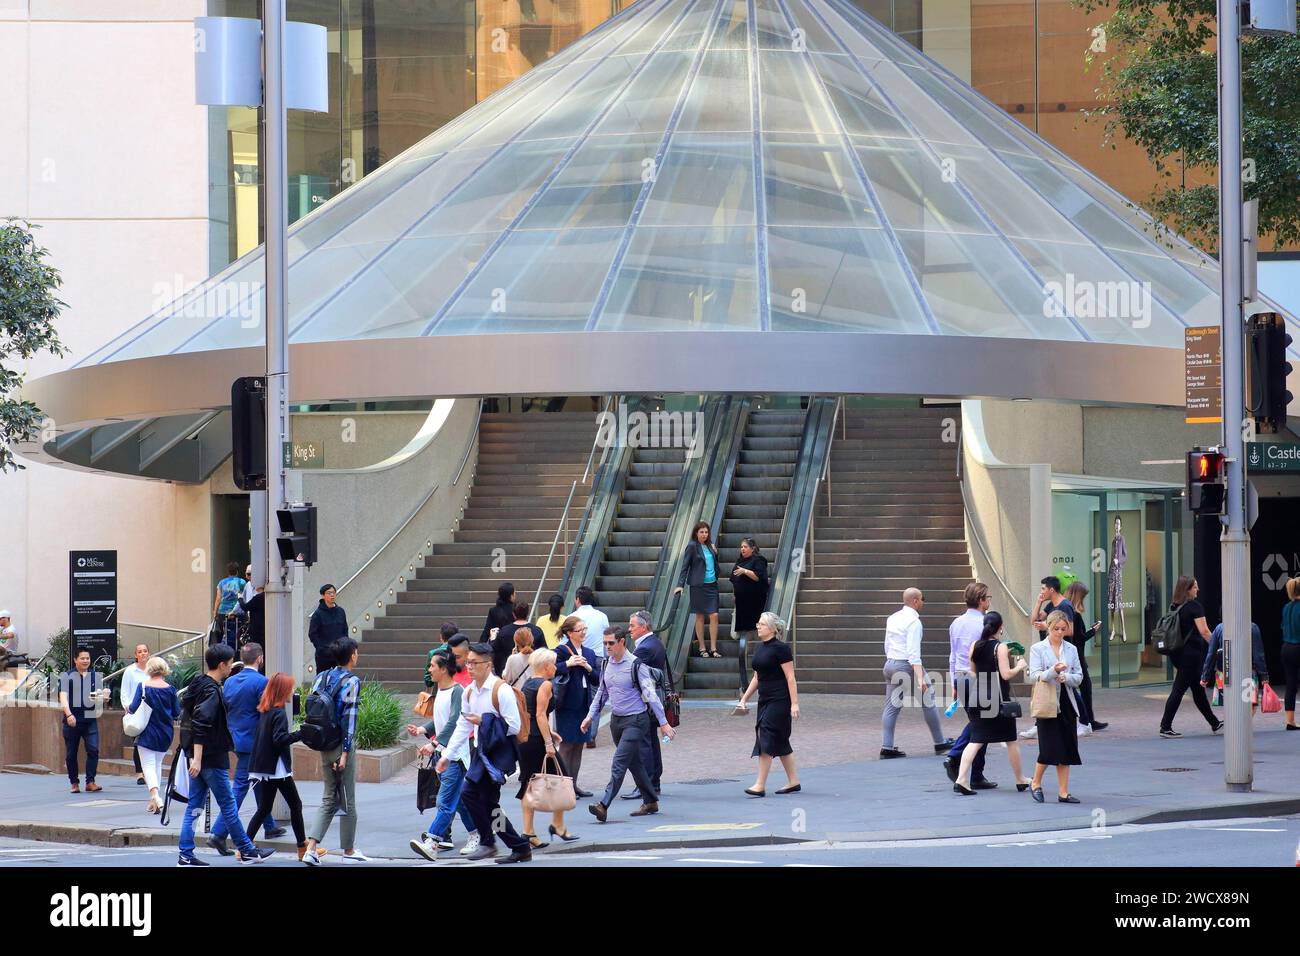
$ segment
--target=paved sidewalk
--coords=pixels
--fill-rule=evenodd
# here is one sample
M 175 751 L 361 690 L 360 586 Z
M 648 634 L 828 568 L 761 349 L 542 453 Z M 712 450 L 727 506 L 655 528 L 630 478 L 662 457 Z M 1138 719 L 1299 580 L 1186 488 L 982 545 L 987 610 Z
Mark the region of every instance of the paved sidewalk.
M 580 802 L 568 825 L 582 840 L 547 852 L 682 846 L 725 846 L 793 841 L 907 839 L 1030 832 L 1062 828 L 1300 812 L 1300 734 L 1285 734 L 1280 716 L 1256 717 L 1256 783 L 1252 794 L 1228 793 L 1222 781 L 1223 739 L 1210 735 L 1188 701 L 1176 724 L 1188 737 L 1167 741 L 1154 736 L 1163 694 L 1161 687 L 1099 692 L 1097 709 L 1112 722 L 1111 729 L 1081 739 L 1084 764 L 1072 772 L 1071 788 L 1083 803 L 1077 806 L 1056 803 L 1054 774 L 1045 779 L 1046 804 L 1039 805 L 1014 789 L 1003 748 L 993 747 L 987 773 L 1003 787 L 967 799 L 954 794 L 917 713 L 902 714 L 898 743 L 912 755 L 902 760 L 878 761 L 880 698 L 807 697 L 794 739 L 804 790 L 781 798 L 770 793 L 785 783 L 779 768 L 774 770 L 767 799 L 748 798 L 741 791 L 752 782 L 752 716 L 730 717 L 730 707 L 693 705 L 686 709 L 679 738 L 665 747 L 665 791 L 661 815 L 633 820 L 626 816 L 636 803 L 618 800 L 606 825 L 597 824 Z M 0 787 L 0 836 L 112 845 L 174 844 L 178 821 L 165 831 L 143 810 L 144 794 L 131 778 L 105 778 L 103 794 L 71 796 L 62 777 L 6 774 Z M 410 857 L 408 843 L 432 818 L 414 811 L 414 771 L 409 768 L 385 784 L 358 784 L 359 847 L 375 857 Z M 587 750 L 581 776 L 585 788 L 599 792 L 613 750 L 605 731 L 596 750 Z M 309 821 L 320 796 L 320 784 L 301 783 Z M 505 787 L 507 813 L 518 824 L 519 807 L 512 782 Z M 1026 773 L 1032 773 L 1036 744 L 1027 740 L 1021 745 Z M 955 735 L 962 723 L 956 718 L 944 721 L 945 731 Z

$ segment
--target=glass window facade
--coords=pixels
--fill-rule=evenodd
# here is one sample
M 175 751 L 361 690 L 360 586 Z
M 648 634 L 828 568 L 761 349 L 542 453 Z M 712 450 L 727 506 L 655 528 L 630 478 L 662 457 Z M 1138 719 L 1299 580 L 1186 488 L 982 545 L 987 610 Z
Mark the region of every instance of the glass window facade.
M 1149 642 L 1149 636 L 1164 609 L 1169 605 L 1177 575 L 1191 572 L 1191 528 L 1185 526 L 1180 489 L 1122 490 L 1057 490 L 1053 495 L 1053 548 L 1051 573 L 1061 578 L 1063 590 L 1076 580 L 1088 588 L 1083 614 L 1088 627 L 1100 621 L 1099 633 L 1085 647 L 1091 677 L 1096 685 L 1114 687 L 1159 683 L 1169 680 L 1172 670 Z
M 1215 277 L 1187 247 L 1167 248 L 1148 219 L 921 52 L 843 0 L 643 0 L 384 163 L 337 199 L 297 220 L 290 230 L 289 321 L 292 342 L 494 333 L 655 330 L 846 331 L 1025 338 L 1182 347 L 1184 325 L 1218 312 Z M 86 361 L 256 345 L 261 341 L 260 251 L 256 248 L 201 287 Z M 320 170 L 369 140 L 402 148 L 408 133 L 379 131 L 299 140 L 293 170 Z

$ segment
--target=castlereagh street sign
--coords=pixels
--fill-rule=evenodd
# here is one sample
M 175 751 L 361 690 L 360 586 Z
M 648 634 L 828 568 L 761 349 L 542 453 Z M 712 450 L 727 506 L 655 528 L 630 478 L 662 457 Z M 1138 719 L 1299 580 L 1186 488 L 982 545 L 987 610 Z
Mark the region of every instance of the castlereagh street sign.
M 1248 470 L 1253 473 L 1274 473 L 1281 472 L 1300 473 L 1300 443 L 1254 442 L 1246 445 L 1246 460 Z

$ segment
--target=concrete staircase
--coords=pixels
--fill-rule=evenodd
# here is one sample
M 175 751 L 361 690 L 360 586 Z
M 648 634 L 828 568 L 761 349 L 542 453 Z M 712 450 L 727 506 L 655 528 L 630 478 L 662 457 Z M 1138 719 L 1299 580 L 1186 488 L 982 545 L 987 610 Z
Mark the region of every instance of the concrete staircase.
M 731 639 L 734 597 L 728 573 L 739 556 L 740 540 L 753 536 L 763 554 L 773 561 L 777 549 L 804 426 L 805 412 L 798 410 L 755 410 L 749 416 L 720 529 L 715 529 L 719 551 L 719 649 L 722 659 L 689 657 L 684 689 L 690 698 L 734 699 L 739 693 L 738 642 Z
M 922 658 L 928 670 L 946 673 L 949 648 L 946 630 L 952 619 L 965 610 L 961 591 L 973 579 L 964 534 L 960 484 L 956 476 L 957 442 L 943 442 L 945 419 L 961 420 L 954 408 L 916 408 L 848 412 L 845 438 L 837 432 L 829 459 L 833 510 L 828 517 L 824 486 L 816 510 L 813 568 L 801 581 L 796 604 L 796 662 L 800 691 L 808 693 L 884 694 L 884 628 L 887 617 L 902 606 L 902 591 L 909 586 L 921 587 L 925 595 Z
M 632 613 L 647 606 L 654 575 L 668 528 L 685 466 L 685 448 L 634 448 L 622 498 L 617 509 L 598 575 L 591 585 L 596 593 L 597 606 L 607 615 L 612 625 L 625 626 Z
M 363 677 L 380 680 L 399 694 L 422 691 L 426 652 L 436 645 L 440 624 L 451 619 L 476 641 L 501 582 L 512 581 L 521 600 L 532 601 L 573 481 L 582 477 L 595 436 L 596 422 L 593 413 L 483 414 L 480 425 L 476 477 L 464 515 L 451 543 L 438 544 L 364 638 L 358 668 Z M 541 604 L 560 585 L 564 569 L 563 551 L 558 549 L 542 592 Z M 579 484 L 570 509 L 571 528 L 576 531 L 587 502 L 588 487 Z M 493 569 L 503 559 L 504 570 Z

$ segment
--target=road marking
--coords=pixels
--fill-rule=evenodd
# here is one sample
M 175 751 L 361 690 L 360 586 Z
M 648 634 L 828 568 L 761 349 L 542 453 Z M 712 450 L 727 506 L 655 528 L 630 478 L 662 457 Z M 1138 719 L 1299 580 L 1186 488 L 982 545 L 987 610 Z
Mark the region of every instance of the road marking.
M 1246 828 L 1214 827 L 1209 829 L 1219 832 L 1268 832 L 1272 833 L 1281 832 L 1287 832 L 1286 828 Z
M 760 861 L 752 860 L 701 858 L 680 858 L 676 861 L 679 862 L 713 864 L 756 865 L 760 865 Z
M 663 859 L 659 856 L 609 853 L 610 854 L 593 854 L 590 858 L 594 859 L 613 860 L 640 860 L 651 861 Z
M 97 808 L 123 806 L 129 806 L 134 804 L 138 801 L 117 800 L 111 799 L 96 799 L 96 800 L 73 802 L 69 802 L 63 805 L 70 807 L 81 808 Z
M 664 825 L 652 828 L 647 832 L 696 832 L 742 830 L 751 830 L 762 826 L 762 823 L 719 823 L 715 824 L 675 825 Z

